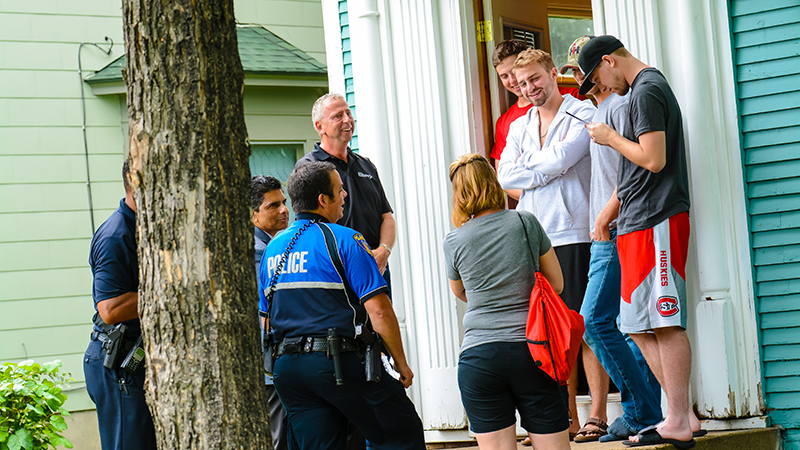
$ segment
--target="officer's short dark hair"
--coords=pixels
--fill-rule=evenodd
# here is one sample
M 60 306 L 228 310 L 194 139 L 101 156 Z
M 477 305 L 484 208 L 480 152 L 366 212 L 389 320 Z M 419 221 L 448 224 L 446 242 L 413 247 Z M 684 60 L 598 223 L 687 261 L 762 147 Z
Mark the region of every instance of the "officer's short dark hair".
M 492 55 L 492 61 L 493 67 L 496 67 L 506 58 L 513 55 L 517 55 L 528 48 L 526 44 L 520 41 L 512 39 L 508 39 L 499 43 L 495 48 Z
M 122 178 L 124 186 L 125 192 L 131 192 L 132 188 L 130 184 L 129 176 L 130 170 L 130 161 L 127 156 L 124 160 L 122 168 Z
M 264 200 L 264 194 L 274 190 L 281 190 L 281 184 L 279 180 L 271 176 L 257 175 L 252 177 L 251 182 L 251 203 L 253 211 L 258 211 Z
M 306 163 L 297 168 L 290 176 L 287 182 L 287 189 L 292 205 L 293 210 L 298 213 L 316 210 L 319 206 L 318 198 L 321 193 L 331 198 L 334 197 L 333 188 L 333 183 L 331 179 L 330 173 L 336 170 L 334 165 L 329 162 L 316 161 Z

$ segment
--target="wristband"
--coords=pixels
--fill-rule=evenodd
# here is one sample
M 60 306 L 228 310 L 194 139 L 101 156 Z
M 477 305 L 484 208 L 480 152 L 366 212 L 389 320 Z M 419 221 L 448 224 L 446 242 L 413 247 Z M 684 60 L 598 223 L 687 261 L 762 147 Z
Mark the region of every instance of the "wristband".
M 385 248 L 389 253 L 390 255 L 393 249 L 386 244 L 385 243 L 381 243 L 380 246 Z

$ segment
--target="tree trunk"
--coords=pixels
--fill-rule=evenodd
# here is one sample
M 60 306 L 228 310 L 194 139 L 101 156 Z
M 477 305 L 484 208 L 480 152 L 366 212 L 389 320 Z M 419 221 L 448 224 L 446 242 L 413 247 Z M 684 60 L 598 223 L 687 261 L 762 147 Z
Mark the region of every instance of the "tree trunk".
M 136 197 L 140 274 L 139 308 L 147 358 L 147 400 L 153 415 L 159 449 L 272 449 L 257 322 L 257 291 L 252 262 L 254 258 L 252 226 L 249 209 L 249 148 L 243 110 L 243 72 L 239 57 L 232 0 L 123 0 L 127 67 L 125 71 L 130 130 L 132 180 Z

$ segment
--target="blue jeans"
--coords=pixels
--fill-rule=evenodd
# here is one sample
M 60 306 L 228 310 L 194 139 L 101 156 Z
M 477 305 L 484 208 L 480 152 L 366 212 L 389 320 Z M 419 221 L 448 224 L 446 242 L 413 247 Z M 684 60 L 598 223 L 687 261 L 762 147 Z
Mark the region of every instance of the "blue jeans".
M 580 312 L 584 318 L 586 328 L 584 339 L 595 354 L 613 382 L 620 390 L 623 413 L 622 419 L 628 429 L 634 431 L 662 421 L 660 386 L 649 368 L 640 350 L 629 336 L 620 332 L 617 326 L 621 299 L 620 288 L 621 272 L 616 241 L 616 231 L 612 230 L 611 241 L 593 241 L 591 248 L 591 257 L 588 283 L 584 301 Z

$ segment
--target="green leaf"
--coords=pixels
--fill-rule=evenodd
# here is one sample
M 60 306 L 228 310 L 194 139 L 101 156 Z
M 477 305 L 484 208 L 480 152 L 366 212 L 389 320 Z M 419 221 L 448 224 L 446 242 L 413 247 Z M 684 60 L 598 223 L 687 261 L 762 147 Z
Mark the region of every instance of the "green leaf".
M 60 360 L 53 360 L 55 361 L 45 363 L 44 368 L 47 373 L 52 373 L 56 372 L 58 368 L 62 366 L 62 364 Z
M 73 444 L 68 440 L 62 436 L 58 435 L 56 435 L 51 438 L 50 442 L 53 447 L 63 446 L 66 448 L 73 448 Z
M 19 438 L 19 442 L 22 448 L 29 450 L 33 450 L 33 436 L 27 430 L 23 429 L 18 429 L 14 434 L 14 436 Z
M 67 429 L 67 425 L 64 418 L 63 417 L 58 415 L 55 415 L 50 417 L 50 422 L 54 427 L 60 431 L 63 431 Z

